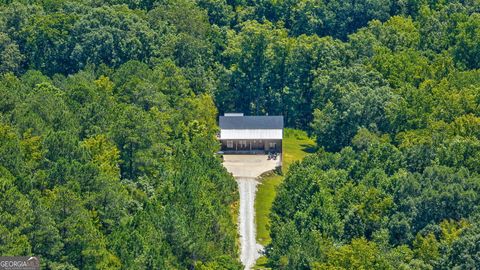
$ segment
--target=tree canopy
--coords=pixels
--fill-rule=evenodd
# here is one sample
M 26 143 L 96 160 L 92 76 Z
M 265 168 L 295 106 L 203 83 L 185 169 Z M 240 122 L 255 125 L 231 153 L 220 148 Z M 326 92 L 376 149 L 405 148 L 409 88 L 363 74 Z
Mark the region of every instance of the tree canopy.
M 216 115 L 233 110 L 253 115 L 284 115 L 286 126 L 305 130 L 317 140 L 317 153 L 292 166 L 274 201 L 271 229 L 272 243 L 265 249 L 270 267 L 288 269 L 479 269 L 478 250 L 480 159 L 480 1 L 422 1 L 372 0 L 338 1 L 302 0 L 295 1 L 203 0 L 19 0 L 0 0 L 0 253 L 6 255 L 40 255 L 45 269 L 240 269 L 235 219 L 238 196 L 235 182 L 214 154 L 218 151 Z

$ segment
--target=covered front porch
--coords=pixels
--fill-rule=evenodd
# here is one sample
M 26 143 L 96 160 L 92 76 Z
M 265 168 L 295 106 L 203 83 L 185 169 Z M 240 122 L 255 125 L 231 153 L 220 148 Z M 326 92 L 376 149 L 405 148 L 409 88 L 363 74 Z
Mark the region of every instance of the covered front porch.
M 282 152 L 282 140 L 258 140 L 246 139 L 244 140 L 238 139 L 230 140 L 221 140 L 222 147 L 221 148 L 224 153 L 253 154 L 263 154 L 267 152 Z

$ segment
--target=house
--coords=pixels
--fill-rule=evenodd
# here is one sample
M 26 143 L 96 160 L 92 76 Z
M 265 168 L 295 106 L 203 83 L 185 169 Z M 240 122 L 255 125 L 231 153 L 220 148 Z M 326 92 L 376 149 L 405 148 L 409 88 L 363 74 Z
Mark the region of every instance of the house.
M 228 153 L 259 153 L 274 152 L 281 153 L 282 151 L 283 130 L 284 126 L 283 120 L 283 116 L 244 116 L 243 113 L 227 113 L 223 116 L 220 116 L 219 120 L 220 132 L 219 139 L 221 143 L 223 152 Z

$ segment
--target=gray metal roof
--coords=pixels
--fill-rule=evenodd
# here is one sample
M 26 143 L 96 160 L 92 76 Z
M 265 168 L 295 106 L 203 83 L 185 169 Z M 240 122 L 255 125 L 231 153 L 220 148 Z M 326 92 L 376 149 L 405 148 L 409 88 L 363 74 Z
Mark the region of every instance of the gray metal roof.
M 219 125 L 221 129 L 283 129 L 284 125 L 283 120 L 283 116 L 220 116 L 219 121 Z

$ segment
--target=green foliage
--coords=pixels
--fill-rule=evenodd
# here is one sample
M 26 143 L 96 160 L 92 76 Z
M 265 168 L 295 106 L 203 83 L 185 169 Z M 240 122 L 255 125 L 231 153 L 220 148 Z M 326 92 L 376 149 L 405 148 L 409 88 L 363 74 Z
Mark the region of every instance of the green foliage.
M 298 140 L 306 140 L 308 139 L 308 135 L 305 131 L 301 130 L 293 129 L 289 128 L 285 128 L 284 131 L 284 137 L 286 138 L 290 138 Z
M 453 242 L 451 242 L 451 248 L 445 253 L 440 261 L 439 265 L 439 269 L 469 268 L 473 269 L 479 267 L 480 263 L 478 259 L 473 255 L 478 253 L 478 236 L 479 238 L 478 230 L 478 216 L 474 220 L 474 224 L 466 228 L 462 228 L 458 236 L 454 238 Z
M 464 233 L 454 224 L 445 221 L 450 220 L 458 221 L 476 214 L 476 206 L 480 198 L 477 193 L 479 189 L 478 174 L 468 170 L 462 165 L 448 167 L 436 165 L 424 168 L 422 173 L 411 172 L 404 169 L 408 164 L 391 162 L 384 159 L 402 160 L 404 154 L 400 151 L 374 151 L 388 146 L 396 148 L 387 141 L 375 137 L 358 134 L 355 138 L 356 149 L 345 148 L 339 153 L 319 152 L 316 156 L 307 157 L 302 163 L 292 166 L 284 182 L 280 187 L 272 209 L 272 226 L 271 230 L 272 242 L 267 254 L 273 266 L 287 265 L 293 268 L 304 267 L 309 265 L 322 269 L 326 267 L 342 267 L 346 269 L 389 269 L 397 263 L 393 252 L 397 252 L 401 247 L 414 255 L 402 259 L 401 264 L 411 264 L 420 260 L 426 265 L 436 266 L 452 245 Z M 323 244 L 320 251 L 311 250 L 312 235 L 317 235 L 329 244 Z M 361 249 L 359 244 L 368 245 L 383 244 L 384 254 L 372 246 Z M 440 224 L 438 236 L 431 228 Z M 304 260 L 298 261 L 297 254 L 305 254 Z M 415 247 L 413 251 L 409 251 L 405 244 Z M 343 257 L 351 253 L 352 258 Z
M 39 254 L 48 269 L 131 269 L 137 267 L 159 269 L 226 266 L 232 269 L 238 269 L 236 237 L 237 232 L 231 216 L 230 207 L 237 200 L 236 183 L 221 165 L 214 153 L 218 146 L 214 135 L 217 131 L 215 120 L 216 110 L 210 95 L 194 94 L 184 73 L 173 61 L 167 59 L 152 69 L 139 62 L 131 61 L 110 72 L 112 79 L 100 71 L 85 70 L 67 77 L 57 76 L 50 79 L 37 72 L 29 72 L 18 78 L 11 74 L 4 75 L 0 83 L 0 94 L 7 98 L 2 100 L 0 135 L 0 186 L 2 197 L 0 206 L 1 253 L 8 255 Z
M 477 242 L 480 159 L 480 47 L 479 1 L 398 1 L 358 0 L 354 1 L 140 0 L 55 0 L 0 1 L 0 186 L 3 196 L 0 201 L 0 249 L 2 254 L 40 254 L 47 269 L 238 269 L 236 233 L 230 210 L 237 199 L 235 183 L 213 155 L 218 149 L 216 119 L 217 112 L 237 111 L 249 114 L 284 114 L 286 127 L 303 129 L 306 133 L 286 129 L 285 137 L 316 137 L 318 154 L 294 165 L 278 192 L 271 219 L 272 244 L 266 249 L 270 266 L 293 269 L 427 269 L 478 268 Z
M 454 48 L 454 54 L 456 57 L 457 61 L 471 69 L 480 68 L 480 60 L 478 56 L 480 52 L 480 47 L 477 41 L 480 37 L 480 15 L 476 13 L 470 16 L 467 21 L 459 25 L 459 32 L 456 38 L 456 44 Z
M 334 65 L 307 65 L 312 78 L 311 84 L 304 84 L 294 98 L 287 101 L 289 107 L 300 106 L 302 114 L 309 121 L 293 124 L 288 120 L 289 110 L 284 110 L 288 125 L 304 127 L 315 136 L 320 149 L 317 154 L 292 167 L 284 182 L 280 186 L 271 213 L 271 243 L 267 248 L 268 265 L 274 268 L 292 269 L 433 269 L 478 268 L 478 262 L 471 254 L 476 254 L 475 233 L 477 218 L 479 164 L 478 145 L 479 89 L 478 72 L 475 57 L 478 14 L 478 2 L 469 6 L 458 3 L 421 5 L 411 3 L 409 7 L 396 6 L 399 12 L 406 12 L 413 17 L 394 16 L 383 22 L 374 20 L 349 36 L 347 41 L 338 43 L 344 48 L 345 59 L 335 56 Z M 308 102 L 298 100 L 303 95 L 309 95 Z M 293 29 L 289 21 L 285 20 L 287 29 Z M 317 6 L 318 10 L 327 11 Z
M 317 143 L 329 150 L 338 150 L 342 147 L 347 146 L 359 128 L 364 127 L 368 128 L 372 130 L 384 131 L 388 129 L 385 112 L 387 105 L 394 97 L 393 93 L 388 85 L 383 79 L 380 73 L 374 70 L 370 70 L 366 67 L 361 65 L 356 65 L 351 67 L 334 69 L 318 76 L 315 82 L 315 90 L 317 94 L 314 100 L 316 107 L 322 109 L 315 109 L 314 114 L 314 119 L 311 125 L 317 138 Z
M 75 70 L 82 68 L 88 64 L 98 64 L 102 63 L 115 67 L 131 59 L 137 59 L 148 60 L 157 50 L 153 44 L 156 38 L 153 30 L 148 27 L 139 15 L 132 12 L 127 8 L 123 6 L 117 6 L 115 7 L 103 7 L 91 9 L 73 26 L 72 31 L 73 43 L 71 47 L 71 62 L 76 64 Z
M 15 42 L 11 40 L 7 34 L 0 32 L 0 73 L 11 72 L 19 72 L 21 67 L 24 60 L 24 56 L 20 53 L 19 46 Z
M 328 35 L 343 38 L 348 34 L 360 27 L 364 26 L 372 19 L 386 20 L 390 15 L 390 10 L 395 1 L 329 1 L 304 0 L 300 1 L 263 1 L 253 6 L 253 15 L 257 18 L 264 18 L 273 21 L 282 21 L 286 26 L 294 35 L 309 34 Z
M 281 114 L 285 116 L 286 125 L 293 127 L 307 127 L 312 118 L 313 105 L 312 100 L 315 96 L 315 92 L 312 88 L 314 80 L 314 70 L 319 69 L 323 70 L 335 67 L 345 61 L 345 46 L 340 42 L 329 37 L 307 36 L 303 35 L 297 38 L 288 37 L 285 28 L 275 28 L 273 24 L 266 22 L 262 24 L 256 21 L 247 21 L 242 24 L 242 30 L 239 34 L 230 33 L 227 47 L 224 53 L 229 76 L 228 87 L 217 92 L 216 98 L 222 111 L 240 111 L 253 114 Z
M 0 166 L 0 215 L 1 219 L 0 226 L 1 235 L 0 240 L 0 252 L 9 256 L 14 256 L 19 254 L 26 255 L 31 252 L 31 244 L 28 240 L 27 234 L 31 227 L 32 210 L 30 202 L 26 196 L 19 191 L 15 184 L 15 178 L 7 168 Z M 2 138 L 2 145 L 3 145 L 5 138 Z

